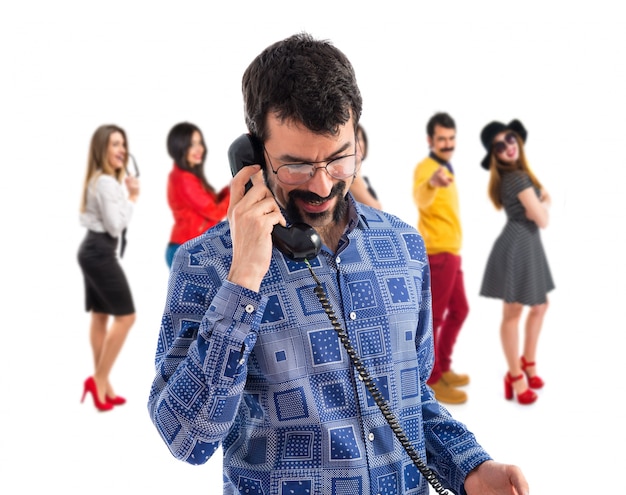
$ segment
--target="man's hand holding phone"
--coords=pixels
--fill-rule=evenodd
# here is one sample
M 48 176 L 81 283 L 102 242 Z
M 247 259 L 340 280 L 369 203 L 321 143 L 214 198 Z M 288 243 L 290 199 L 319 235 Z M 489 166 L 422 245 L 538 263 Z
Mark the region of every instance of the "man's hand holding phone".
M 254 291 L 258 291 L 262 280 L 269 268 L 272 252 L 272 240 L 271 236 L 274 225 L 279 224 L 285 226 L 286 222 L 271 192 L 265 183 L 260 165 L 244 166 L 235 176 L 231 183 L 231 192 L 230 203 L 227 215 L 231 230 L 231 235 L 233 246 L 233 256 L 228 279 L 231 282 Z M 246 185 L 251 179 L 253 186 L 246 192 Z

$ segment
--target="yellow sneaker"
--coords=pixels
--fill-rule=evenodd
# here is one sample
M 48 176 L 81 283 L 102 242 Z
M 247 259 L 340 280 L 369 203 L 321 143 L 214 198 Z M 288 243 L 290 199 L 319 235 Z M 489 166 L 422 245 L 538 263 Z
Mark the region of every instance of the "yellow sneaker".
M 450 370 L 443 373 L 441 379 L 443 379 L 446 383 L 452 387 L 464 386 L 468 384 L 470 380 L 469 375 L 465 374 L 458 374 L 451 370 Z
M 436 382 L 430 386 L 434 392 L 437 400 L 444 403 L 455 404 L 459 404 L 463 403 L 467 401 L 467 394 L 463 391 L 457 389 L 449 385 L 442 379 L 441 379 Z

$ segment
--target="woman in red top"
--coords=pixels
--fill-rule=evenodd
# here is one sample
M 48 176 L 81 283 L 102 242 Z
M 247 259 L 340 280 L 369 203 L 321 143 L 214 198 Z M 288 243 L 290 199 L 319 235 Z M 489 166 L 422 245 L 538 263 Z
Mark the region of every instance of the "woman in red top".
M 204 174 L 204 164 L 207 152 L 202 133 L 196 125 L 186 122 L 177 124 L 170 130 L 167 140 L 167 148 L 170 156 L 175 162 L 168 178 L 167 193 L 168 203 L 172 211 L 174 220 L 169 243 L 166 250 L 166 263 L 171 267 L 176 249 L 185 242 L 199 235 L 222 220 L 226 215 L 230 197 L 230 189 L 227 185 L 218 193 L 207 181 Z

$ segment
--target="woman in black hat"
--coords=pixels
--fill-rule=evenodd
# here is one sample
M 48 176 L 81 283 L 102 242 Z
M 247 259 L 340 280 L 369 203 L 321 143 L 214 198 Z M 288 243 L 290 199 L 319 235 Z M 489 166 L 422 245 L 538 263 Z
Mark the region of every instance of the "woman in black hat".
M 482 296 L 502 299 L 504 304 L 501 328 L 501 339 L 509 370 L 505 378 L 505 398 L 511 400 L 515 395 L 519 404 L 531 404 L 538 398 L 533 390 L 543 387 L 543 380 L 537 375 L 535 362 L 538 340 L 546 310 L 548 306 L 547 293 L 555 288 L 538 229 L 548 226 L 550 198 L 528 166 L 524 150 L 527 132 L 520 121 L 514 120 L 506 124 L 494 121 L 485 126 L 481 133 L 481 141 L 488 152 L 480 165 L 490 172 L 488 191 L 490 198 L 497 210 L 504 208 L 507 218 L 504 228 L 496 240 L 489 256 L 480 291 Z M 530 307 L 525 324 L 524 347 L 520 357 L 518 328 L 524 306 Z

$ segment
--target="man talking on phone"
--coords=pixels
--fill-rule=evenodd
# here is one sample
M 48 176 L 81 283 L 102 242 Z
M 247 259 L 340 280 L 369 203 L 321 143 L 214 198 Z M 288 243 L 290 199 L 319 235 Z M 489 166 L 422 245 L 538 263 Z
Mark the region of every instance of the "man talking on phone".
M 204 464 L 221 446 L 223 455 L 223 493 L 280 495 L 413 493 L 427 495 L 430 482 L 422 472 L 433 472 L 457 494 L 528 494 L 528 485 L 519 467 L 493 461 L 466 427 L 451 416 L 426 384 L 433 362 L 429 268 L 422 238 L 414 228 L 393 216 L 355 202 L 349 192 L 359 161 L 356 134 L 362 103 L 354 71 L 346 56 L 329 42 L 301 33 L 269 46 L 254 59 L 244 73 L 242 86 L 247 129 L 261 150 L 260 163 L 243 167 L 233 179 L 227 220 L 178 248 L 173 262 L 156 353 L 156 372 L 148 402 L 149 417 L 174 457 L 192 464 Z M 321 237 L 321 249 L 304 260 L 292 260 L 272 243 L 272 233 L 277 223 L 288 228 L 297 222 L 311 225 Z M 412 458 L 406 445 L 410 445 L 431 471 Z M 393 435 L 400 429 L 406 434 L 404 443 Z M 389 406 L 385 415 L 379 405 L 382 401 Z M 392 431 L 390 413 L 397 419 Z

